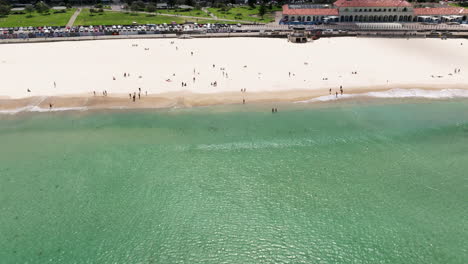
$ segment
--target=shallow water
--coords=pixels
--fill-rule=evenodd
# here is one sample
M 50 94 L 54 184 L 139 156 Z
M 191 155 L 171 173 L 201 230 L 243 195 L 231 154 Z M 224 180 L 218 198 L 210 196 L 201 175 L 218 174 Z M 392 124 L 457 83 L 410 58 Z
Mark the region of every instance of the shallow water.
M 317 107 L 304 104 L 279 107 L 279 113 L 272 114 L 267 106 L 226 106 L 171 110 L 48 113 L 35 113 L 0 116 L 0 258 L 2 263 L 349 263 L 465 263 L 468 258 L 468 197 L 468 100 L 378 103 L 351 101 Z

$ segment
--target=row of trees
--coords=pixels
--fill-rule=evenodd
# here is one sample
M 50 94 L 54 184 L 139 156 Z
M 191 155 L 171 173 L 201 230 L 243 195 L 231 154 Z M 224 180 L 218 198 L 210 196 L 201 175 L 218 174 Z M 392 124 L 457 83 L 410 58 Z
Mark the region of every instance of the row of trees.
M 25 6 L 25 11 L 30 14 L 35 11 L 42 14 L 47 13 L 51 10 L 50 9 L 49 6 L 45 3 L 41 1 L 36 3 L 35 4 L 35 5 L 30 4 Z M 4 0 L 0 0 L 0 16 L 3 17 L 9 15 L 11 11 L 11 5 L 7 2 Z

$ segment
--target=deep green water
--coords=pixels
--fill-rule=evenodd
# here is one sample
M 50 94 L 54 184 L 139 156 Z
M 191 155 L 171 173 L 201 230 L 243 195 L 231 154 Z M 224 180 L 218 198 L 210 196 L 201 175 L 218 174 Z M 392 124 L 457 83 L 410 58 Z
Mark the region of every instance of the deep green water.
M 351 102 L 319 107 L 306 105 L 280 106 L 279 113 L 273 114 L 264 106 L 223 106 L 193 109 L 114 112 L 45 113 L 0 116 L 0 263 L 406 263 L 468 263 L 468 100 L 460 101 L 435 101 L 382 104 Z

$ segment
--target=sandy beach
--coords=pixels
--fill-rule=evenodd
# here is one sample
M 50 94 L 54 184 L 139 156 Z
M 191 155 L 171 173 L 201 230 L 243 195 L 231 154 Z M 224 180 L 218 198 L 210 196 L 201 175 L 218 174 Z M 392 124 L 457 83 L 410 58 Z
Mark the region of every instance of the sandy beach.
M 0 111 L 36 107 L 47 110 L 52 103 L 54 107 L 139 108 L 210 105 L 214 104 L 252 102 L 285 101 L 304 101 L 329 95 L 329 89 L 335 95 L 342 85 L 345 94 L 396 89 L 468 89 L 468 40 L 462 39 L 441 40 L 437 39 L 330 38 L 325 38 L 305 44 L 292 44 L 283 39 L 245 38 L 223 39 L 114 40 L 0 45 L 0 70 L 2 74 L 2 84 L 0 90 Z M 128 95 L 136 96 L 135 103 Z M 102 96 L 105 90 L 108 96 Z

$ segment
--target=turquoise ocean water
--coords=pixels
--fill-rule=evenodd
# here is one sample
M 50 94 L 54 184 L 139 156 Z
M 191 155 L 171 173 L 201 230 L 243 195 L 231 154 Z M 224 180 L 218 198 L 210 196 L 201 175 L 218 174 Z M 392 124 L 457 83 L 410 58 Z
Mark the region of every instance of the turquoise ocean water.
M 0 263 L 468 263 L 468 100 L 363 102 L 355 101 L 314 105 L 302 104 L 280 105 L 278 113 L 272 114 L 269 106 L 220 106 L 190 109 L 93 112 L 33 113 L 0 116 Z

